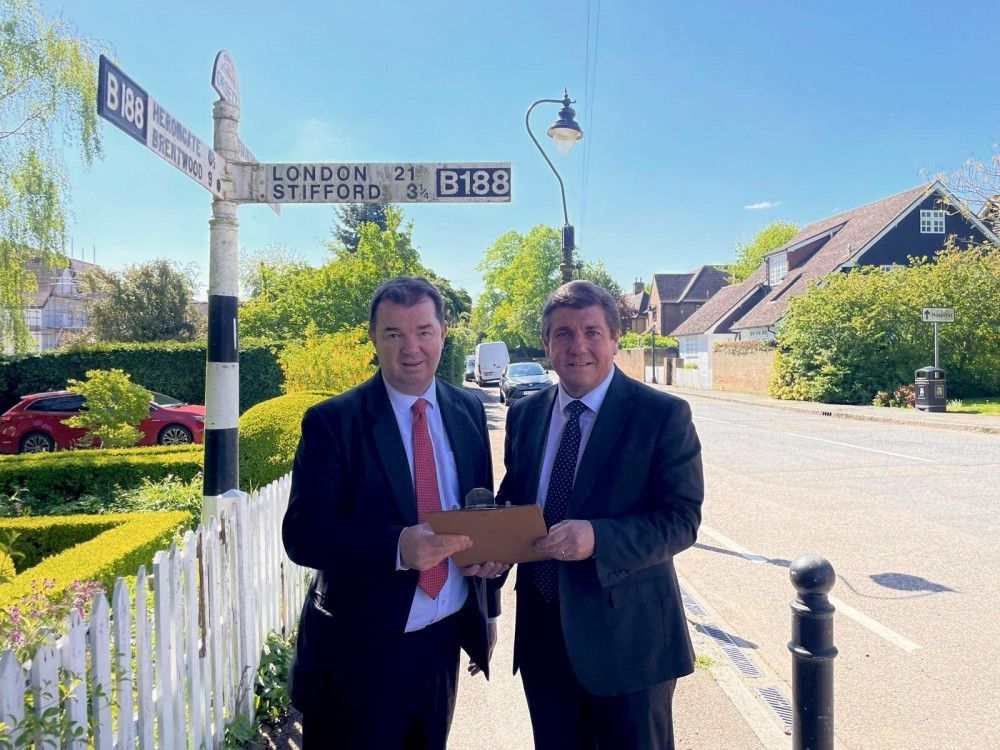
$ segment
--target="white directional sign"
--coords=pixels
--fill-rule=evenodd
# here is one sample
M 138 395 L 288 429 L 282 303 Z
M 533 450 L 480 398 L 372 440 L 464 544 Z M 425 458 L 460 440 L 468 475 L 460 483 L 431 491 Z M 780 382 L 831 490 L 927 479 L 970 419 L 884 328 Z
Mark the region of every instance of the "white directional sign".
M 238 139 L 238 161 L 248 163 L 252 165 L 257 165 L 261 163 L 241 139 Z M 281 208 L 280 203 L 272 202 L 266 203 L 279 217 L 281 214 Z M 241 182 L 238 175 L 234 175 L 238 184 Z
M 219 94 L 221 98 L 235 105 L 240 107 L 240 96 L 238 80 L 233 59 L 228 51 L 223 50 L 218 53 L 213 67 L 212 80 L 212 86 Z
M 922 310 L 922 322 L 945 323 L 950 323 L 955 321 L 954 308 L 949 307 L 945 308 L 936 308 L 924 307 Z
M 509 162 L 500 163 L 317 163 L 263 164 L 254 169 L 263 171 L 256 182 L 264 186 L 264 201 L 281 203 L 350 203 L 509 202 L 511 193 L 511 168 Z
M 214 150 L 201 140 L 143 89 L 106 58 L 102 54 L 99 63 L 98 113 L 217 196 L 222 198 L 220 174 L 224 171 L 225 162 Z

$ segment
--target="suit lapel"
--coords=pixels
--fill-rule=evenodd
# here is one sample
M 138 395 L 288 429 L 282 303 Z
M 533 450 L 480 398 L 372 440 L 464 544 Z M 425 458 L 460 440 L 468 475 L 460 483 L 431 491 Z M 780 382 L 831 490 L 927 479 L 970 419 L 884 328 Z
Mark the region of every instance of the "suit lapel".
M 372 431 L 374 442 L 394 497 L 406 525 L 416 525 L 417 515 L 413 483 L 403 442 L 395 416 L 380 372 L 368 381 L 370 386 L 367 390 L 367 410 L 372 419 Z
M 553 386 L 530 398 L 543 400 L 539 407 L 529 409 L 527 414 L 523 417 L 525 424 L 518 435 L 527 435 L 528 439 L 522 447 L 528 454 L 528 471 L 525 486 L 527 490 L 521 499 L 523 504 L 532 504 L 536 502 L 539 486 L 541 466 L 543 458 L 554 405 L 558 395 L 558 386 Z
M 482 439 L 472 421 L 468 412 L 441 383 L 436 383 L 437 401 L 441 411 L 441 416 L 455 460 L 459 489 L 459 504 L 464 507 L 466 494 L 474 487 L 474 470 L 479 464 L 476 454 L 478 447 L 482 445 Z
M 623 429 L 631 417 L 633 390 L 621 371 L 616 370 L 602 404 L 578 467 L 567 511 L 567 518 L 578 518 L 597 477 L 607 461 Z

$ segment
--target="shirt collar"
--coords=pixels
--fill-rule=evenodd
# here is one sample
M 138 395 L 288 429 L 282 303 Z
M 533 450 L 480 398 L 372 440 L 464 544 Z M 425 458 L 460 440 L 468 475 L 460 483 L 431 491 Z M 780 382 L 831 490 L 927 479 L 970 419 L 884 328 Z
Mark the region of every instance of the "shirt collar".
M 613 365 L 605 379 L 589 392 L 579 399 L 575 399 L 567 394 L 560 383 L 558 387 L 558 407 L 561 413 L 565 413 L 566 408 L 573 400 L 579 400 L 592 411 L 596 414 L 599 410 L 610 386 L 610 384 L 614 376 L 616 367 Z
M 390 401 L 394 410 L 401 414 L 407 414 L 411 412 L 413 404 L 420 398 L 425 399 L 434 409 L 438 409 L 436 386 L 436 379 L 433 379 L 425 392 L 419 395 L 412 395 L 406 394 L 393 387 L 383 378 L 383 381 Z

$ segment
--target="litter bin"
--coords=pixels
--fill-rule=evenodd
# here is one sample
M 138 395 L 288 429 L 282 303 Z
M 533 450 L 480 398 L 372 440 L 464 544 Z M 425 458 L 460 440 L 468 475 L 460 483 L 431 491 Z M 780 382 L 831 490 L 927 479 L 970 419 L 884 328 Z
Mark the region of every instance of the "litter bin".
M 916 409 L 932 412 L 945 412 L 947 403 L 947 392 L 945 374 L 944 370 L 933 366 L 929 366 L 916 370 L 915 375 L 915 390 L 914 405 Z

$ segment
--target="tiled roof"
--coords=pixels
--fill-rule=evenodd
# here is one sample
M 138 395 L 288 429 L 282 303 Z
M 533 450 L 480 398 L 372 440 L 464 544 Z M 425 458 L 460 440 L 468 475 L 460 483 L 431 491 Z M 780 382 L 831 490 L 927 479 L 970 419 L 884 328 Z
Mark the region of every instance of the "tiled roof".
M 678 301 L 692 279 L 694 273 L 688 273 L 684 274 L 653 274 L 652 279 L 652 288 L 657 289 L 659 300 L 661 303 Z
M 801 265 L 790 270 L 784 282 L 775 287 L 744 316 L 732 325 L 734 330 L 760 326 L 771 326 L 782 316 L 791 297 L 804 292 L 809 281 L 824 277 L 846 262 L 916 201 L 931 193 L 937 186 L 925 184 L 808 225 L 780 249 L 791 247 L 843 225 L 826 243 Z M 753 273 L 760 273 L 762 282 L 765 263 Z
M 649 298 L 649 294 L 645 291 L 629 296 L 629 300 L 636 310 L 638 315 L 645 315 L 648 306 Z
M 45 266 L 37 259 L 25 264 L 25 269 L 35 275 L 37 286 L 36 290 L 25 295 L 25 303 L 27 307 L 43 307 L 51 294 L 64 269 L 60 268 L 54 269 Z M 76 259 L 69 259 L 68 268 L 77 276 L 87 270 L 98 267 L 94 264 Z
M 764 266 L 761 265 L 745 280 L 739 284 L 724 287 L 717 292 L 688 318 L 670 333 L 671 336 L 699 334 L 703 333 L 713 326 L 735 306 L 739 301 L 762 283 L 764 279 Z

